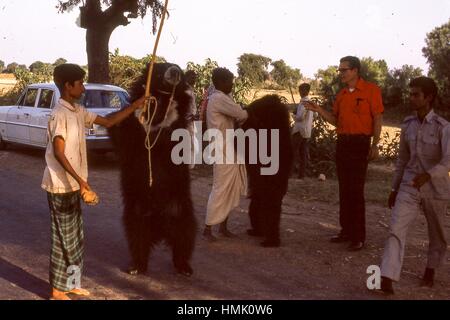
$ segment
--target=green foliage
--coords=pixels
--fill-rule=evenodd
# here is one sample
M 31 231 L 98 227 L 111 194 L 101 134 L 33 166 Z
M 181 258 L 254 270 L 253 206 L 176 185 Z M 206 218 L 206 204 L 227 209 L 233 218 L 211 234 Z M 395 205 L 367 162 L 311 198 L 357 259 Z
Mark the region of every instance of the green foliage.
M 19 65 L 18 63 L 14 62 L 9 64 L 8 64 L 5 70 L 4 69 L 4 73 L 15 73 L 16 69 L 20 68 L 22 69 L 26 69 L 28 68 L 24 65 Z
M 370 57 L 366 57 L 361 59 L 361 69 L 360 74 L 362 78 L 370 82 L 377 84 L 382 89 L 386 88 L 386 80 L 388 76 L 389 71 L 388 66 L 385 60 L 375 60 Z
M 426 46 L 422 50 L 430 65 L 430 74 L 436 81 L 439 87 L 441 95 L 446 99 L 450 101 L 450 20 L 441 26 L 436 28 L 431 32 L 427 34 L 426 40 Z
M 384 160 L 395 160 L 398 156 L 400 137 L 400 131 L 396 131 L 393 136 L 388 133 L 390 132 L 386 131 L 382 134 L 381 140 L 380 153 L 381 158 Z
M 37 71 L 36 69 L 34 73 L 26 69 L 21 68 L 17 68 L 14 74 L 17 80 L 17 83 L 14 89 L 20 92 L 29 84 L 36 83 L 43 83 L 52 81 L 53 75 L 53 67 L 47 64 Z
M 195 72 L 197 76 L 196 82 L 194 86 L 194 91 L 197 98 L 197 103 L 199 104 L 203 95 L 204 90 L 208 88 L 212 83 L 212 73 L 214 69 L 218 67 L 218 63 L 208 58 L 206 59 L 204 64 L 196 64 L 192 62 L 187 62 L 187 70 L 191 70 Z M 199 107 L 199 105 L 196 106 Z
M 62 64 L 67 63 L 67 60 L 63 58 L 58 58 L 53 64 L 54 68 L 55 67 Z
M 299 69 L 292 68 L 286 64 L 284 60 L 279 60 L 271 63 L 273 68 L 270 74 L 272 78 L 277 84 L 286 89 L 292 88 L 296 88 L 300 82 L 303 77 Z
M 302 75 L 299 69 L 296 69 L 289 66 L 283 60 L 279 60 L 272 63 L 273 68 L 270 74 L 273 80 L 281 87 L 289 90 L 291 94 L 293 102 L 295 103 L 293 94 L 293 90 L 296 90 L 303 76 Z
M 1 60 L 0 61 L 0 73 L 2 73 L 5 68 L 5 62 Z
M 0 101 L 1 105 L 10 105 L 16 103 L 20 95 L 26 86 L 33 83 L 43 83 L 48 82 L 52 80 L 53 72 L 53 68 L 50 64 L 46 64 L 42 68 L 33 73 L 26 68 L 22 67 L 16 67 L 14 74 L 17 82 L 13 89 L 9 91 L 6 95 L 1 96 Z
M 29 67 L 30 72 L 35 73 L 40 71 L 41 70 L 45 69 L 47 64 L 41 61 L 34 61 Z
M 151 55 L 138 59 L 125 55 L 120 55 L 119 49 L 115 49 L 114 53 L 110 53 L 109 58 L 111 84 L 121 87 L 128 90 L 133 82 L 140 76 L 147 65 L 151 60 Z M 156 57 L 156 62 L 166 62 L 163 57 Z
M 408 98 L 409 86 L 410 81 L 415 78 L 423 75 L 423 71 L 419 68 L 415 68 L 414 66 L 410 65 L 404 65 L 399 69 L 394 69 L 390 71 L 386 80 L 387 97 L 386 101 L 385 101 L 387 105 L 397 106 L 401 104 L 405 104 Z
M 334 176 L 336 172 L 335 169 L 336 147 L 337 135 L 335 128 L 328 124 L 322 117 L 319 116 L 314 119 L 310 143 L 310 163 L 314 175 L 323 174 L 327 176 Z
M 232 93 L 234 100 L 238 103 L 242 105 L 246 105 L 250 103 L 249 99 L 247 99 L 248 96 L 252 88 L 252 84 L 250 80 L 247 78 L 243 77 L 239 77 L 235 79 L 235 80 Z
M 324 99 L 324 103 L 329 106 L 331 105 L 335 95 L 336 95 L 341 88 L 341 86 L 338 75 L 338 66 L 330 66 L 325 69 L 319 69 L 315 76 L 319 84 L 317 93 Z
M 271 63 L 271 59 L 267 57 L 261 55 L 246 53 L 241 55 L 238 59 L 239 61 L 237 65 L 238 67 L 238 74 L 240 78 L 246 78 L 255 86 L 259 86 L 264 83 L 264 81 L 268 79 L 269 75 L 268 70 L 269 64 Z

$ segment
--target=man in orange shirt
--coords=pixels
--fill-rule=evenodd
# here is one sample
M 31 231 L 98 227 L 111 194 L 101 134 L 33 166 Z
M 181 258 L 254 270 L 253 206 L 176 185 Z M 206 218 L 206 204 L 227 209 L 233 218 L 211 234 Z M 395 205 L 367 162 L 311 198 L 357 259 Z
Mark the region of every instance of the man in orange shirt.
M 341 232 L 330 240 L 334 243 L 342 243 L 350 240 L 349 251 L 359 251 L 364 247 L 365 237 L 365 210 L 364 187 L 368 162 L 378 157 L 378 145 L 380 138 L 382 123 L 382 115 L 384 110 L 380 88 L 374 84 L 363 80 L 360 76 L 361 64 L 359 58 L 349 56 L 340 59 L 339 72 L 341 80 L 346 86 L 337 96 L 331 113 L 311 102 L 306 104 L 306 108 L 317 112 L 327 121 L 337 127 L 336 165 L 339 184 L 340 212 L 340 218 Z

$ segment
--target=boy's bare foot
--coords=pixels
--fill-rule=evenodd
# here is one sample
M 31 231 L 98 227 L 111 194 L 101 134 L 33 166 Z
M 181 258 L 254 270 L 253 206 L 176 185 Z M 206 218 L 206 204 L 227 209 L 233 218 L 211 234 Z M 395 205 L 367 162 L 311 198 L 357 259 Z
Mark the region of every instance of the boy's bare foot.
M 56 290 L 58 289 L 53 288 L 52 291 L 51 295 L 50 300 L 71 300 L 67 295 L 67 293 L 62 291 Z

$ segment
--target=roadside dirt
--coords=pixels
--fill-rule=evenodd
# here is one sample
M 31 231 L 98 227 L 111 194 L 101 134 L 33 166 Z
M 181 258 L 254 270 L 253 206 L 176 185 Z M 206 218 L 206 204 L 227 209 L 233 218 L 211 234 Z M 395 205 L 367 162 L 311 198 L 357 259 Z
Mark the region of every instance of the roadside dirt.
M 348 253 L 345 245 L 330 244 L 327 239 L 338 231 L 338 204 L 334 202 L 321 202 L 305 196 L 305 191 L 319 183 L 326 187 L 331 181 L 319 182 L 314 179 L 307 179 L 303 181 L 291 180 L 289 192 L 284 201 L 281 229 L 282 247 L 275 249 L 263 249 L 257 240 L 246 235 L 249 224 L 247 215 L 248 199 L 243 199 L 239 208 L 233 211 L 230 218 L 230 229 L 239 236 L 233 239 L 220 238 L 215 244 L 202 241 L 201 231 L 212 180 L 210 167 L 197 167 L 192 172 L 192 193 L 199 227 L 196 247 L 192 263 L 195 272 L 191 279 L 176 275 L 173 269 L 169 250 L 163 245 L 155 249 L 151 257 L 149 275 L 133 277 L 121 272 L 128 264 L 128 251 L 121 224 L 121 200 L 117 164 L 111 155 L 90 157 L 90 183 L 100 196 L 102 202 L 96 207 L 83 207 L 86 240 L 85 269 L 82 285 L 92 291 L 92 299 L 272 299 L 450 299 L 450 258 L 438 273 L 434 289 L 419 288 L 419 279 L 425 267 L 427 246 L 426 222 L 423 216 L 419 217 L 410 231 L 401 281 L 395 287 L 397 295 L 388 298 L 369 292 L 366 287 L 367 267 L 379 264 L 389 225 L 390 211 L 383 206 L 369 203 L 367 207 L 367 248 L 361 252 Z M 48 262 L 50 238 L 50 222 L 45 193 L 39 188 L 45 164 L 43 151 L 13 147 L 0 153 L 0 299 L 48 299 Z M 446 232 L 450 236 L 450 216 L 446 221 Z

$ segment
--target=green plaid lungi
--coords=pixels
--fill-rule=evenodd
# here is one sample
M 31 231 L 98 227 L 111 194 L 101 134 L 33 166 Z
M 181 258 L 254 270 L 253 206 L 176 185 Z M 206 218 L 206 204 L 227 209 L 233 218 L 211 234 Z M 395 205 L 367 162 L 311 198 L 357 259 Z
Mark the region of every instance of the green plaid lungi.
M 83 266 L 84 238 L 83 231 L 83 224 L 81 212 L 80 197 L 79 191 L 61 194 L 46 193 L 48 200 L 51 216 L 51 244 L 50 265 L 49 280 L 52 287 L 58 290 L 66 292 L 71 291 L 72 287 L 68 286 L 68 280 L 71 275 L 68 271 L 69 266 L 74 266 L 78 267 L 81 273 Z

